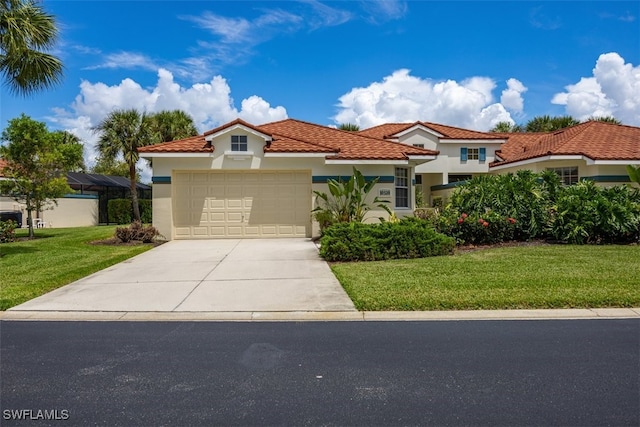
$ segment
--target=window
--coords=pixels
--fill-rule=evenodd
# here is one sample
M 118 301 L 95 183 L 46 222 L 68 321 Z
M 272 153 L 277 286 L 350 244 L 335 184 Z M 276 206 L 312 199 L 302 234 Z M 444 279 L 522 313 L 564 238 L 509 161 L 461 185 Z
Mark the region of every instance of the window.
M 415 177 L 415 181 L 416 185 L 422 185 L 422 175 L 420 174 L 416 174 Z
M 572 185 L 578 183 L 579 179 L 578 172 L 578 167 L 562 167 L 560 168 L 547 168 L 547 170 L 557 173 L 561 180 L 564 185 Z
M 411 144 L 415 147 L 420 148 L 424 148 L 424 144 L 418 143 L 414 143 L 416 144 Z
M 474 160 L 478 160 L 482 162 L 486 161 L 486 148 L 484 147 L 474 148 L 462 147 L 460 150 L 461 161 Z
M 247 135 L 232 135 L 231 138 L 231 151 L 237 151 L 244 152 L 248 151 Z
M 410 191 L 409 184 L 409 168 L 395 168 L 395 208 L 409 208 L 409 195 Z
M 472 179 L 472 175 L 468 174 L 449 174 L 448 177 L 448 182 L 451 183 L 458 182 L 467 181 Z

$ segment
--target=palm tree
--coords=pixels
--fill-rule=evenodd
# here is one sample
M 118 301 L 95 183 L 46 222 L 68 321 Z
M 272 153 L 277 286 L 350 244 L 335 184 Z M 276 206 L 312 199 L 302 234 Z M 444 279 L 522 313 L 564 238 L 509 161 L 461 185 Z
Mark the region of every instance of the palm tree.
M 359 131 L 360 129 L 359 125 L 350 123 L 344 123 L 339 125 L 338 129 L 346 131 L 355 132 Z
M 58 58 L 45 52 L 55 44 L 57 36 L 57 30 L 54 17 L 46 12 L 33 0 L 0 0 L 0 70 L 7 85 L 12 92 L 25 96 L 42 89 L 46 89 L 61 81 L 63 64 Z
M 197 135 L 198 133 L 191 116 L 181 110 L 166 111 L 166 110 L 154 114 L 150 116 L 152 123 L 153 130 L 155 134 L 156 142 L 166 142 Z
M 523 132 L 523 128 L 521 125 L 515 124 L 510 124 L 512 123 L 505 121 L 503 121 L 498 123 L 489 131 L 491 132 L 502 133 L 506 133 Z
M 130 187 L 134 221 L 140 221 L 137 193 L 136 164 L 139 158 L 138 148 L 154 143 L 152 121 L 149 116 L 134 109 L 116 110 L 107 115 L 93 130 L 100 133 L 97 148 L 101 156 L 108 159 L 115 159 L 121 155 L 129 167 Z
M 621 121 L 612 116 L 591 116 L 586 120 L 589 121 L 597 121 L 601 122 L 614 124 L 621 125 L 622 123 Z
M 579 121 L 570 116 L 565 116 L 551 117 L 547 115 L 535 117 L 528 122 L 525 127 L 525 132 L 549 132 L 554 131 L 579 124 Z

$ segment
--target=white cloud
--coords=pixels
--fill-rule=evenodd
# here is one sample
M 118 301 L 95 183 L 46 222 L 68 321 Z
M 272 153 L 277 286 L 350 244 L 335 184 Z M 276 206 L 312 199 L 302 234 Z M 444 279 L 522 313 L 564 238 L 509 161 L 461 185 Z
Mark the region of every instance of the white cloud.
M 133 52 L 127 52 L 123 51 L 117 53 L 109 54 L 105 56 L 102 63 L 85 68 L 88 69 L 104 69 L 102 68 L 111 69 L 144 69 L 154 71 L 158 70 L 158 67 L 153 60 L 145 55 Z
M 96 157 L 95 146 L 98 137 L 92 130 L 107 114 L 115 109 L 126 109 L 131 108 L 150 113 L 166 110 L 180 109 L 191 115 L 199 131 L 203 132 L 239 117 L 253 124 L 260 124 L 287 118 L 286 109 L 281 106 L 273 107 L 261 97 L 254 95 L 241 101 L 241 110 L 237 109 L 231 96 L 231 88 L 222 76 L 215 76 L 207 83 L 198 83 L 188 87 L 183 87 L 174 81 L 172 73 L 164 69 L 160 69 L 155 87 L 147 89 L 129 78 L 122 80 L 119 84 L 110 86 L 100 82 L 94 83 L 83 81 L 80 86 L 80 92 L 68 109 L 54 109 L 54 116 L 47 118 L 62 129 L 68 130 L 84 141 L 86 161 L 89 165 L 93 165 Z M 143 180 L 148 181 L 150 177 L 149 169 L 144 167 Z
M 640 66 L 634 66 L 627 62 L 618 54 L 614 52 L 600 55 L 593 70 L 593 77 L 582 77 L 577 84 L 565 86 L 565 91 L 554 95 L 551 102 L 555 104 L 564 105 L 567 113 L 580 120 L 584 120 L 591 116 L 613 116 L 626 124 L 640 126 Z
M 501 103 L 493 103 L 492 93 L 496 86 L 492 79 L 485 77 L 473 77 L 460 82 L 450 80 L 438 82 L 413 76 L 408 69 L 401 69 L 384 78 L 382 82 L 375 82 L 366 87 L 355 88 L 339 98 L 339 111 L 334 118 L 335 123 L 356 123 L 363 129 L 383 123 L 398 122 L 428 121 L 479 130 L 488 130 L 501 121 L 514 122 L 510 114 Z M 510 84 L 515 87 L 517 80 Z
M 503 90 L 501 96 L 500 101 L 503 106 L 509 110 L 515 113 L 522 113 L 524 106 L 524 102 L 522 94 L 528 90 L 519 80 L 513 78 L 507 79 L 507 89 Z

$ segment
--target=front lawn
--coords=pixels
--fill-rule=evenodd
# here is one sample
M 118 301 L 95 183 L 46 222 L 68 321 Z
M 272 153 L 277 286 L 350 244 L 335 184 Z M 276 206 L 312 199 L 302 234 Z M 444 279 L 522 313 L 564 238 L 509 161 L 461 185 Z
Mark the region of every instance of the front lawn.
M 332 265 L 332 269 L 358 309 L 366 311 L 407 310 L 500 309 L 551 308 L 640 307 L 640 246 L 611 246 L 538 245 L 487 249 L 447 256 L 406 260 L 342 263 Z
M 35 229 L 36 239 L 0 244 L 0 310 L 5 310 L 69 283 L 129 258 L 150 249 L 152 245 L 119 246 L 93 245 L 89 242 L 110 238 L 114 235 L 115 226 L 50 229 Z M 26 237 L 27 230 L 16 230 L 17 237 Z

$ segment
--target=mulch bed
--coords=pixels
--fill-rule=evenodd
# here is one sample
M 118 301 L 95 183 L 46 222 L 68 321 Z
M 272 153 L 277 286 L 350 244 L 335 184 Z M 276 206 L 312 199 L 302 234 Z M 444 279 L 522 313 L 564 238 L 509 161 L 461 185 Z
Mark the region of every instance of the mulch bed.
M 128 242 L 123 242 L 116 238 L 113 237 L 108 239 L 100 240 L 89 242 L 93 245 L 118 246 L 130 246 L 147 245 L 151 245 L 156 247 L 167 242 L 163 240 L 157 240 L 149 243 L 145 243 L 141 241 L 137 240 L 133 240 Z

